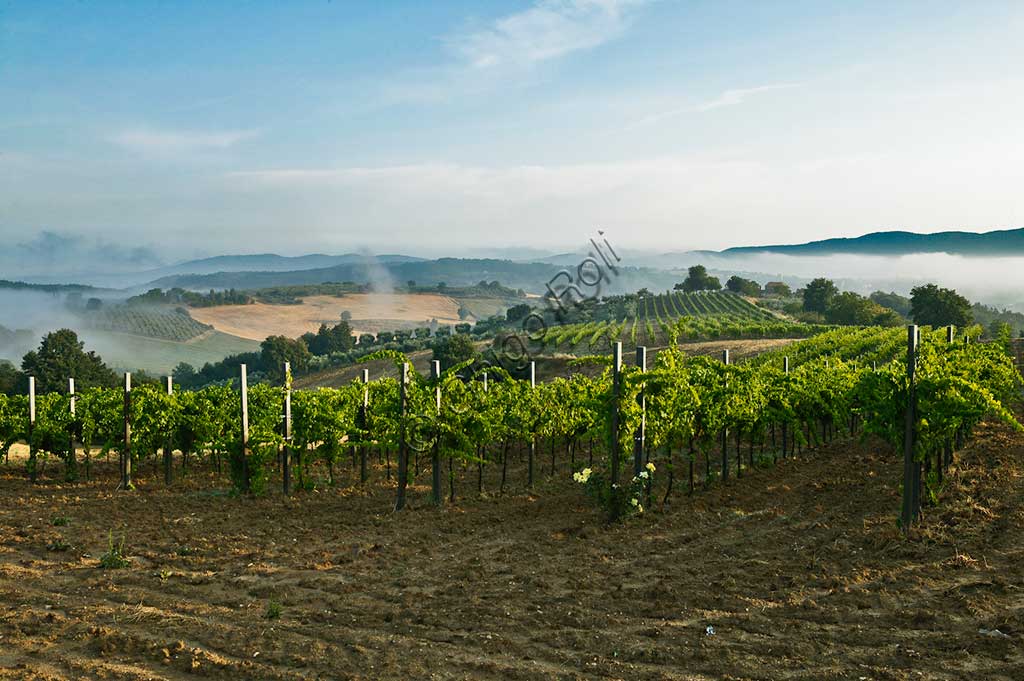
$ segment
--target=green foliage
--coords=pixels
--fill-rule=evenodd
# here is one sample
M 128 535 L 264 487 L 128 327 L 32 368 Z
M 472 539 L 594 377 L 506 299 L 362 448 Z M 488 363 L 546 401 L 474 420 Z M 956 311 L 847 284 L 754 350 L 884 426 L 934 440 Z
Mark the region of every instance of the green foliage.
M 38 351 L 31 351 L 24 356 L 22 363 L 23 374 L 36 377 L 36 387 L 38 392 L 53 392 L 66 390 L 68 377 L 75 377 L 77 385 L 83 388 L 99 386 L 113 386 L 118 382 L 115 374 L 106 366 L 95 352 L 84 350 L 84 343 L 79 340 L 77 334 L 69 329 L 62 329 L 48 334 L 43 338 Z
M 970 325 L 972 321 L 972 314 L 970 302 L 954 290 L 939 287 L 933 283 L 912 288 L 911 293 L 911 316 L 918 325 L 939 326 L 954 325 L 958 327 L 965 327 Z
M 114 543 L 112 531 L 108 535 L 108 548 L 106 552 L 100 556 L 99 563 L 101 568 L 106 569 L 121 569 L 129 567 L 131 563 L 131 559 L 126 556 L 124 552 L 124 547 L 125 539 L 123 535 L 118 545 Z
M 726 288 L 730 291 L 739 294 L 752 297 L 760 295 L 762 291 L 760 285 L 755 281 L 743 278 L 736 275 L 732 275 L 726 284 Z
M 293 372 L 300 373 L 306 369 L 312 356 L 304 341 L 300 339 L 291 339 L 284 336 L 270 336 L 261 343 L 261 366 L 266 373 L 279 383 L 284 381 L 284 363 L 289 361 Z
M 875 291 L 868 297 L 874 302 L 893 311 L 902 317 L 909 318 L 911 313 L 911 302 L 909 298 L 900 295 L 894 292 L 887 293 L 880 291 Z
M 431 347 L 434 359 L 440 361 L 441 367 L 445 369 L 457 364 L 478 359 L 480 354 L 472 339 L 466 335 L 458 334 L 456 335 L 442 336 L 437 338 Z
M 695 265 L 688 268 L 688 277 L 680 284 L 676 284 L 675 289 L 689 292 L 693 292 L 709 290 L 716 291 L 722 288 L 718 278 L 708 274 L 704 265 Z
M 274 600 L 268 602 L 264 617 L 269 620 L 273 620 L 280 619 L 283 613 L 283 607 L 281 603 Z
M 809 312 L 826 313 L 833 298 L 838 294 L 838 290 L 834 283 L 830 280 L 825 278 L 816 278 L 809 283 L 803 291 L 803 310 Z
M 321 356 L 337 352 L 347 352 L 355 346 L 355 339 L 348 321 L 343 321 L 329 328 L 325 323 L 321 325 L 316 335 L 307 334 L 306 343 L 310 352 L 314 355 Z

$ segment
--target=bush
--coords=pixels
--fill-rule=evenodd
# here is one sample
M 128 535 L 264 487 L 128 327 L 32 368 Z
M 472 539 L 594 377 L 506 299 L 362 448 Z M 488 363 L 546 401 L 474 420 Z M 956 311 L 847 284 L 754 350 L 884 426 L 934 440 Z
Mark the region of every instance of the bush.
M 125 538 L 122 536 L 120 543 L 115 546 L 111 531 L 108 536 L 108 550 L 100 558 L 100 567 L 104 569 L 122 569 L 130 566 L 131 560 L 124 555 L 124 546 Z
M 604 474 L 587 468 L 573 475 L 574 481 L 584 486 L 585 492 L 610 520 L 620 520 L 633 515 L 643 514 L 644 510 L 642 502 L 643 496 L 651 481 L 655 468 L 654 464 L 648 462 L 646 469 L 624 486 L 617 485 L 613 488 Z

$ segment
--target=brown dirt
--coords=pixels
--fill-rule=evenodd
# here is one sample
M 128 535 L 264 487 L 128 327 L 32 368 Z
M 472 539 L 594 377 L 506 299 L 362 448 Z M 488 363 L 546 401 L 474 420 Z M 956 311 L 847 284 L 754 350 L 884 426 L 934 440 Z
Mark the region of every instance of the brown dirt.
M 512 469 L 508 494 L 469 497 L 436 511 L 428 506 L 423 485 L 413 488 L 410 511 L 391 513 L 392 491 L 377 468 L 368 492 L 352 488 L 347 467 L 341 485 L 285 498 L 275 493 L 252 500 L 211 493 L 225 481 L 197 468 L 175 489 L 166 491 L 146 464 L 135 493 L 114 493 L 113 467 L 101 469 L 99 481 L 71 486 L 50 481 L 32 488 L 13 465 L 0 471 L 0 679 L 426 679 L 1024 679 L 1024 527 L 1020 501 L 1024 486 L 1024 436 L 988 425 L 958 457 L 938 507 L 927 511 L 921 527 L 905 540 L 897 527 L 899 458 L 875 445 L 838 442 L 688 497 L 676 493 L 669 508 L 606 528 L 567 477 L 565 462 L 530 495 L 522 493 L 522 468 Z M 125 536 L 131 567 L 115 571 L 97 567 L 110 530 Z M 282 605 L 280 619 L 264 617 L 271 600 Z M 497 470 L 487 472 L 487 489 L 497 488 Z M 58 538 L 72 545 L 67 551 L 50 551 Z M 471 470 L 459 489 L 468 494 L 474 479 Z M 66 527 L 51 526 L 57 515 L 71 518 Z
M 423 326 L 432 318 L 443 324 L 456 324 L 461 322 L 458 316 L 459 302 L 443 294 L 419 294 L 346 294 L 338 296 L 325 295 L 305 297 L 301 305 L 278 305 L 257 302 L 249 305 L 229 305 L 190 309 L 191 316 L 200 322 L 208 324 L 223 332 L 244 338 L 261 341 L 272 334 L 295 338 L 307 332 L 316 332 L 322 324 L 337 324 L 343 311 L 349 311 L 352 315 L 351 326 L 356 333 L 376 333 L 382 330 L 393 330 Z

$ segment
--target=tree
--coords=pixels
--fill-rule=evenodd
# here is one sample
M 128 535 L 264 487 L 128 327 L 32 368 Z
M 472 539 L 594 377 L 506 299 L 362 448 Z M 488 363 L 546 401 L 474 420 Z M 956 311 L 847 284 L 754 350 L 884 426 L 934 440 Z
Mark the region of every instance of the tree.
M 24 375 L 36 377 L 37 392 L 63 392 L 67 390 L 69 378 L 76 378 L 76 387 L 84 388 L 95 387 L 111 387 L 117 385 L 117 378 L 114 372 L 104 364 L 101 358 L 93 351 L 86 352 L 76 333 L 69 329 L 60 329 L 44 336 L 38 351 L 32 351 L 26 354 L 21 362 Z
M 284 336 L 270 336 L 261 343 L 261 352 L 260 357 L 262 368 L 269 376 L 278 381 L 284 381 L 284 362 L 290 362 L 292 373 L 300 373 L 306 369 L 311 359 L 311 354 L 305 343 L 299 339 L 291 339 Z
M 194 367 L 190 364 L 181 361 L 173 370 L 171 374 L 174 382 L 184 387 L 190 387 L 196 379 L 197 373 Z
M 21 375 L 11 363 L 5 360 L 0 360 L 0 394 L 14 394 L 18 389 L 21 379 Z
M 717 277 L 708 275 L 706 268 L 702 265 L 695 265 L 688 268 L 688 276 L 682 283 L 675 286 L 676 290 L 683 290 L 687 292 L 691 292 L 707 290 L 721 290 L 721 285 Z
M 509 322 L 516 322 L 526 318 L 530 313 L 532 309 L 530 305 L 523 303 L 524 304 L 519 304 L 509 307 L 506 311 L 506 320 Z
M 764 287 L 764 292 L 768 295 L 776 295 L 782 297 L 788 297 L 792 295 L 791 288 L 783 282 L 767 282 Z
M 372 334 L 361 334 L 358 341 L 360 346 L 366 346 L 373 345 L 376 341 L 376 337 Z
M 477 359 L 480 354 L 472 340 L 467 335 L 446 335 L 438 338 L 431 346 L 434 360 L 440 361 L 443 370 L 464 361 Z
M 912 288 L 911 293 L 911 315 L 916 324 L 923 325 L 929 325 L 934 327 L 950 325 L 961 327 L 969 326 L 973 320 L 970 302 L 954 290 L 945 288 L 941 288 L 934 284 L 929 284 Z
M 341 312 L 340 319 L 345 322 L 351 321 L 352 317 L 352 313 L 347 310 Z
M 726 282 L 726 288 L 735 293 L 747 296 L 759 296 L 761 293 L 761 286 L 755 281 L 734 275 Z
M 853 292 L 841 292 L 832 298 L 824 316 L 825 321 L 835 324 L 846 325 L 863 325 L 894 326 L 902 323 L 902 318 L 893 311 L 883 307 L 871 300 Z
M 464 320 L 472 316 L 472 313 L 469 308 L 468 308 L 463 305 L 459 307 L 458 311 L 458 315 L 460 320 Z
M 355 344 L 355 338 L 347 321 L 343 321 L 332 327 L 322 324 L 316 335 L 308 334 L 302 337 L 312 354 L 318 356 L 328 355 L 335 352 L 348 352 Z
M 824 278 L 817 278 L 810 282 L 803 291 L 803 311 L 816 312 L 825 314 L 833 297 L 838 293 L 838 289 L 831 280 Z
M 894 292 L 887 293 L 880 291 L 876 291 L 870 294 L 870 299 L 880 305 L 891 310 L 904 317 L 909 317 L 911 313 L 911 300 Z
M 411 279 L 407 281 L 407 287 L 410 291 L 414 289 L 416 286 L 416 281 Z

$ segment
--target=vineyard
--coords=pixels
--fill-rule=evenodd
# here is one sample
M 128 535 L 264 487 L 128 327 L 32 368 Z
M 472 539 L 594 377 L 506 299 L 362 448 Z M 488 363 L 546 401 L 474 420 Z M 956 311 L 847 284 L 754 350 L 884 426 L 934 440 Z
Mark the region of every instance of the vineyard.
M 1015 639 L 1024 628 L 1012 583 L 1024 578 L 1019 557 L 1024 437 L 1003 404 L 1019 390 L 1020 378 L 1001 348 L 936 330 L 877 329 L 837 329 L 738 365 L 666 349 L 647 367 L 601 358 L 602 376 L 578 374 L 541 384 L 463 366 L 419 376 L 394 352 L 380 355 L 404 368 L 402 376 L 309 391 L 261 385 L 183 392 L 144 386 L 34 396 L 0 397 L 0 447 L 22 442 L 1 472 L 6 496 L 0 508 L 0 597 L 10 606 L 0 623 L 5 643 L 0 678 L 116 678 L 183 678 L 190 673 L 236 679 L 347 678 L 451 678 L 789 678 L 795 667 L 842 679 L 850 668 L 869 678 L 905 678 L 910 665 L 928 678 L 1014 678 L 1024 667 Z M 598 481 L 614 501 L 612 462 L 622 465 L 620 510 L 636 519 L 612 525 L 586 506 L 578 480 Z M 901 542 L 896 520 L 901 490 L 918 490 L 919 541 Z M 917 473 L 907 477 L 898 452 L 909 440 Z
M 739 365 L 666 348 L 651 366 L 607 366 L 600 376 L 578 374 L 541 384 L 514 379 L 496 367 L 469 375 L 467 365 L 454 366 L 428 377 L 417 374 L 400 353 L 388 350 L 371 357 L 389 358 L 402 367 L 403 380 L 384 378 L 333 389 L 293 391 L 262 384 L 240 390 L 219 385 L 192 392 L 172 392 L 146 385 L 130 390 L 93 389 L 76 394 L 0 397 L 0 444 L 6 452 L 17 440 L 29 443 L 28 473 L 33 479 L 48 456 L 62 460 L 67 480 L 90 475 L 91 451 L 120 453 L 123 487 L 132 487 L 132 468 L 163 453 L 165 479 L 172 483 L 171 452 L 213 462 L 240 492 L 262 493 L 275 475 L 289 492 L 293 468 L 300 488 L 310 483 L 314 466 L 334 485 L 340 463 L 350 459 L 363 484 L 375 459 L 396 486 L 396 508 L 404 506 L 406 484 L 430 470 L 432 503 L 455 498 L 456 469 L 476 468 L 476 491 L 520 485 L 531 487 L 540 470 L 569 472 L 611 458 L 610 479 L 619 480 L 617 466 L 635 449 L 634 474 L 648 462 L 664 474 L 645 489 L 646 503 L 665 503 L 674 491 L 688 491 L 747 472 L 843 434 L 872 433 L 899 449 L 907 440 L 904 415 L 911 400 L 916 404 L 912 438 L 913 456 L 925 466 L 920 499 L 930 498 L 953 454 L 981 419 L 989 414 L 1017 426 L 1002 402 L 1012 396 L 1021 380 L 1008 356 L 998 347 L 954 338 L 951 330 L 924 330 L 915 351 L 912 383 L 898 329 L 838 329 L 786 348 L 786 357 L 770 355 Z M 526 452 L 524 480 L 509 480 L 510 451 Z
M 639 297 L 636 304 L 636 314 L 626 314 L 619 321 L 606 319 L 550 326 L 536 340 L 537 350 L 585 354 L 608 351 L 613 343 L 620 342 L 627 346 L 641 345 L 660 347 L 669 345 L 676 341 L 728 339 L 782 338 L 807 337 L 821 332 L 830 327 L 787 321 L 735 294 L 724 292 L 687 293 L 676 291 Z
M 121 305 L 89 312 L 86 318 L 87 328 L 97 331 L 106 331 L 131 334 L 146 337 L 181 342 L 189 341 L 210 331 L 214 327 L 194 320 L 184 308 L 143 308 L 136 306 Z

